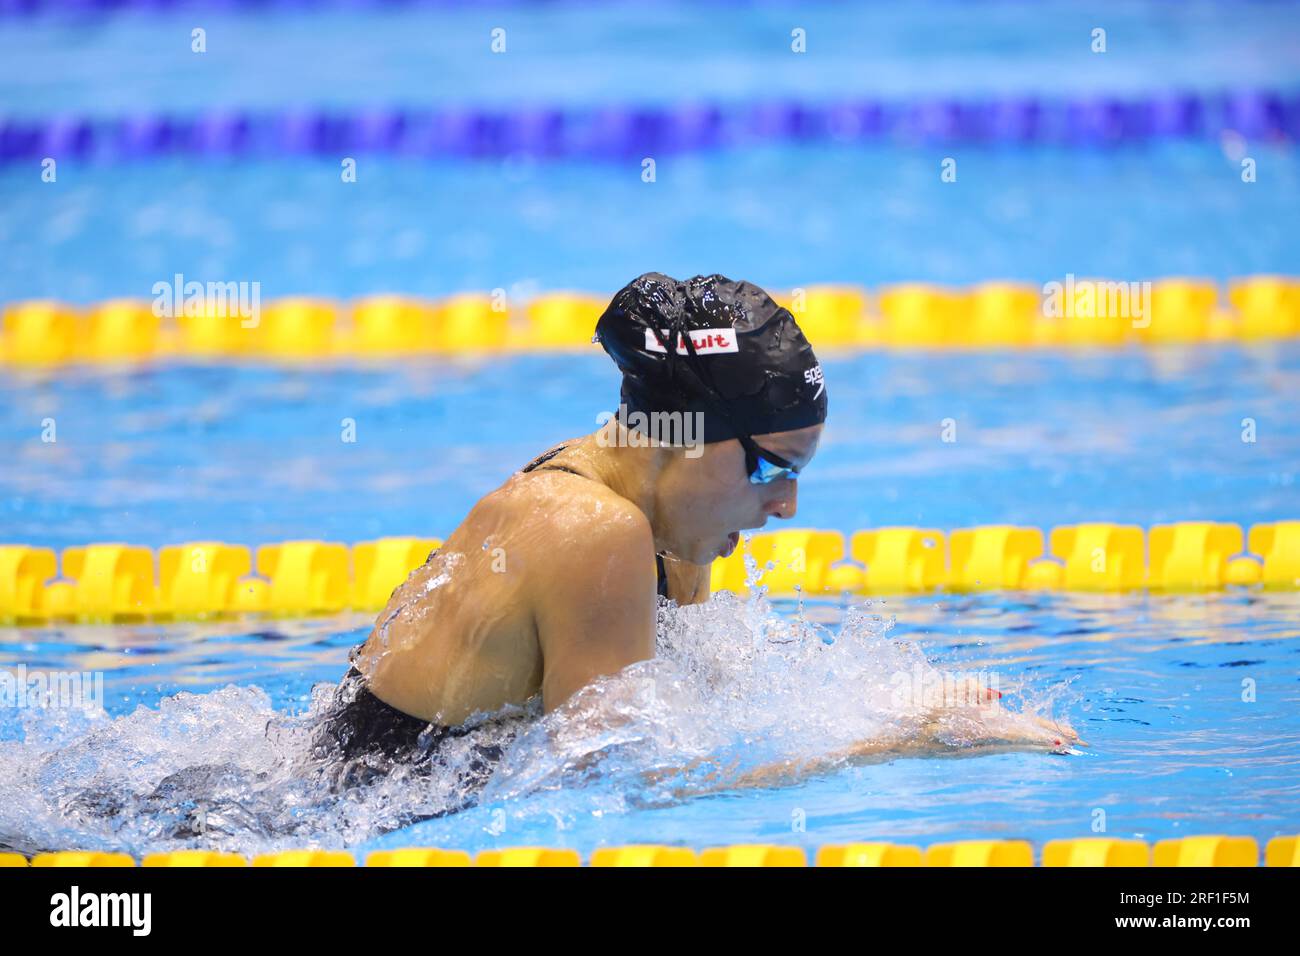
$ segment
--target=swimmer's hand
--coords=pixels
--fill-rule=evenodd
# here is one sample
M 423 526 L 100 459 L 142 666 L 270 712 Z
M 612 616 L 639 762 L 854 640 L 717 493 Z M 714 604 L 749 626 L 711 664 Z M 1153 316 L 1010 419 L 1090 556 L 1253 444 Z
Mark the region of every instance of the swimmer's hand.
M 1042 748 L 1054 753 L 1072 753 L 1075 746 L 1088 746 L 1068 723 L 1048 717 L 1009 711 L 1001 705 L 1001 692 L 979 685 L 973 679 L 961 685 L 952 699 L 942 702 L 928 712 L 923 728 L 913 744 L 923 748 L 927 745 L 955 749 L 982 749 L 1004 747 L 1037 749 Z
M 1075 746 L 1084 747 L 1089 746 L 1068 723 L 1050 718 L 1031 716 L 1030 720 L 1036 727 L 1039 735 L 1045 732 L 1047 736 L 1042 740 L 1050 742 L 1052 752 L 1059 753 L 1072 753 Z
M 881 735 L 820 756 L 786 759 L 738 774 L 735 764 L 723 765 L 714 758 L 701 758 L 690 762 L 686 767 L 646 774 L 647 783 L 658 783 L 682 770 L 707 771 L 690 786 L 674 791 L 678 797 L 749 787 L 772 787 L 793 784 L 813 774 L 830 771 L 847 764 L 883 762 L 903 757 L 972 755 L 1007 750 L 1038 750 L 1060 754 L 1078 754 L 1076 747 L 1088 746 L 1071 726 L 1063 720 L 1010 711 L 1001 705 L 1000 692 L 971 683 L 960 688 L 962 692 L 930 709 L 910 730 Z
M 1003 711 L 991 719 L 986 719 L 979 730 L 959 744 L 976 748 L 985 747 L 1009 746 L 1019 748 L 1043 748 L 1052 753 L 1076 753 L 1075 747 L 1088 745 L 1068 723 L 1047 717 Z

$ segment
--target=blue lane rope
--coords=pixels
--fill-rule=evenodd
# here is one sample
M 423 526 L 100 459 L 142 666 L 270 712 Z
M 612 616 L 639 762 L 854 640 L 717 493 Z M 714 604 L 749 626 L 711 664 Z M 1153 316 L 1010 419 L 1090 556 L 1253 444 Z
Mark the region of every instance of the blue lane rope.
M 1095 96 L 1055 99 L 1021 96 L 992 99 L 935 98 L 903 102 L 864 98 L 824 104 L 786 100 L 736 105 L 702 102 L 657 107 L 621 105 L 590 109 L 532 108 L 511 110 L 374 108 L 348 111 L 288 110 L 275 112 L 211 111 L 188 116 L 153 113 L 117 119 L 70 116 L 29 119 L 0 117 L 0 164 L 64 156 L 116 163 L 173 154 L 259 158 L 289 154 L 336 156 L 369 153 L 490 158 L 511 155 L 616 159 L 777 142 L 1011 143 L 1111 147 L 1154 140 L 1215 138 L 1228 129 L 1252 140 L 1294 141 L 1300 138 L 1300 91 L 1255 90 L 1211 93 L 1176 92 L 1129 98 Z

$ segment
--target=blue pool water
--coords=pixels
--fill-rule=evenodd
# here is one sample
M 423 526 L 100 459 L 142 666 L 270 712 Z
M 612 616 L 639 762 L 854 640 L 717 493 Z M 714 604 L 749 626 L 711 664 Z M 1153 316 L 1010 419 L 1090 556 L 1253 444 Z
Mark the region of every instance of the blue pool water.
M 130 373 L 60 371 L 55 379 L 10 371 L 0 378 L 0 526 L 6 539 L 57 546 L 118 539 L 154 546 L 212 538 L 248 544 L 302 537 L 355 542 L 385 535 L 447 536 L 477 499 L 547 446 L 596 429 L 598 415 L 617 406 L 618 378 L 613 365 L 594 345 L 590 355 L 522 356 L 473 362 L 424 361 L 368 369 L 170 368 Z M 1251 350 L 1220 347 L 1056 353 L 872 353 L 826 359 L 831 417 L 816 460 L 802 480 L 797 525 L 842 530 L 897 524 L 950 528 L 977 523 L 1011 522 L 1043 526 L 1089 520 L 1152 523 L 1179 520 L 1257 522 L 1293 517 L 1300 501 L 1300 346 L 1276 343 Z M 40 440 L 48 418 L 54 419 L 56 443 Z M 354 421 L 356 442 L 343 442 L 345 418 Z M 956 441 L 942 441 L 946 419 L 953 419 Z M 1255 442 L 1242 441 L 1246 419 L 1254 421 Z
M 648 268 L 682 276 L 717 271 L 778 288 L 828 282 L 1059 280 L 1067 273 L 1133 280 L 1183 273 L 1221 278 L 1256 272 L 1300 273 L 1292 223 L 1300 219 L 1300 167 L 1293 142 L 1227 140 L 1157 142 L 1108 150 L 963 145 L 783 145 L 658 157 L 656 182 L 642 183 L 640 162 L 547 162 L 516 156 L 468 162 L 360 156 L 356 184 L 342 184 L 338 161 L 286 159 L 249 162 L 162 159 L 117 165 L 60 160 L 57 183 L 43 183 L 36 164 L 0 166 L 0 301 L 42 295 L 81 303 L 111 296 L 149 296 L 153 284 L 178 272 L 198 281 L 259 281 L 264 299 L 289 294 L 349 296 L 385 290 L 438 296 L 461 290 L 578 288 L 609 294 Z M 210 51 L 190 53 L 193 12 L 9 19 L 0 31 L 0 116 L 38 121 L 66 114 L 105 119 L 162 112 L 183 116 L 229 110 L 668 105 L 688 100 L 732 104 L 830 101 L 851 97 L 1146 95 L 1300 87 L 1300 20 L 1292 3 L 980 4 L 941 1 L 915 4 L 657 4 L 651 18 L 635 4 L 524 3 L 479 10 L 442 7 L 312 11 L 308 30 L 292 12 L 204 11 Z M 489 31 L 507 29 L 507 53 L 487 53 Z M 790 53 L 790 30 L 807 30 L 808 53 Z M 1091 53 L 1091 30 L 1107 29 L 1107 53 Z M 940 162 L 957 159 L 957 182 L 940 182 Z M 1241 182 L 1241 157 L 1257 160 L 1256 182 Z
M 467 163 L 361 158 L 357 184 L 341 184 L 338 163 L 303 160 L 249 163 L 167 161 L 108 167 L 61 164 L 58 183 L 45 185 L 32 170 L 0 166 L 0 190 L 7 207 L 0 219 L 0 291 L 5 299 L 46 296 L 82 303 L 119 295 L 150 299 L 154 284 L 181 272 L 187 280 L 260 282 L 262 299 L 295 294 L 348 297 L 387 290 L 434 296 L 502 288 L 518 300 L 540 290 L 574 288 L 609 295 L 644 270 L 683 276 L 719 272 L 778 289 L 823 282 L 882 283 L 918 280 L 964 284 L 1005 277 L 1039 284 L 1072 274 L 1138 281 L 1174 274 L 1224 279 L 1248 273 L 1300 273 L 1300 253 L 1291 224 L 1300 220 L 1300 164 L 1292 147 L 1250 146 L 1260 170 L 1258 182 L 1243 184 L 1238 164 L 1213 144 L 1164 144 L 1094 155 L 1049 149 L 780 146 L 682 155 L 659 161 L 656 183 L 642 183 L 639 164 L 502 160 Z M 957 183 L 940 182 L 940 162 L 951 154 L 957 159 Z
M 663 2 L 651 12 L 635 2 L 578 2 L 366 6 L 362 9 L 275 10 L 250 14 L 224 10 L 131 13 L 103 18 L 82 16 L 8 20 L 0 31 L 0 112 L 30 117 L 70 112 L 95 115 L 225 108 L 363 106 L 385 103 L 476 105 L 663 103 L 696 97 L 741 100 L 751 97 L 1005 93 L 1148 92 L 1154 87 L 1202 91 L 1300 84 L 1300 37 L 1294 4 L 1287 2 L 1105 2 L 1101 3 L 937 0 L 913 3 Z M 207 30 L 207 53 L 191 53 L 190 31 L 197 26 Z M 506 53 L 489 52 L 492 29 L 505 29 Z M 807 53 L 791 53 L 791 30 L 804 29 Z M 1107 30 L 1107 52 L 1092 53 L 1092 30 Z
M 721 691 L 746 694 L 734 704 L 759 720 L 697 727 L 698 713 L 644 715 L 606 777 L 583 778 L 564 767 L 564 756 L 526 740 L 508 753 L 501 778 L 474 809 L 377 836 L 397 808 L 423 799 L 408 781 L 404 790 L 298 810 L 310 824 L 287 835 L 245 824 L 186 841 L 169 838 L 168 826 L 194 812 L 194 803 L 179 799 L 160 811 L 145 799 L 170 772 L 233 759 L 236 799 L 287 827 L 295 801 L 309 802 L 286 780 L 254 781 L 278 766 L 267 746 L 268 722 L 309 711 L 311 683 L 338 679 L 348 648 L 367 632 L 356 620 L 250 625 L 83 628 L 3 634 L 0 663 L 26 662 L 29 668 L 104 670 L 107 712 L 130 717 L 88 723 L 65 713 L 27 712 L 26 743 L 18 743 L 18 714 L 0 710 L 0 841 L 28 850 L 70 845 L 123 848 L 136 853 L 193 844 L 253 852 L 309 844 L 366 850 L 407 844 L 483 848 L 537 844 L 575 847 L 585 854 L 597 846 L 652 842 L 698 846 L 759 840 L 804 845 L 877 839 L 920 843 L 966 838 L 1046 840 L 1103 833 L 1150 840 L 1220 831 L 1266 838 L 1296 831 L 1300 758 L 1300 600 L 1293 594 L 1204 596 L 1028 596 L 926 597 L 875 602 L 871 611 L 898 619 L 889 638 L 920 650 L 943 672 L 994 674 L 1010 705 L 1049 702 L 1090 744 L 1078 755 L 994 753 L 842 767 L 794 785 L 676 797 L 635 787 L 630 769 L 673 765 L 656 746 L 667 736 L 686 754 L 704 741 L 750 766 L 777 752 L 813 756 L 841 731 L 835 724 L 890 685 L 901 664 L 895 650 L 876 649 L 876 668 L 828 675 L 810 666 L 788 668 L 779 713 L 753 683 L 754 659 L 725 656 L 738 648 L 722 608 L 704 609 L 708 647 L 720 652 Z M 141 811 L 113 824 L 78 814 L 78 800 L 105 790 L 135 797 Z M 812 604 L 803 613 L 834 632 L 843 612 L 838 606 Z M 672 671 L 661 665 L 657 676 L 670 688 Z M 861 630 L 839 640 L 864 641 Z

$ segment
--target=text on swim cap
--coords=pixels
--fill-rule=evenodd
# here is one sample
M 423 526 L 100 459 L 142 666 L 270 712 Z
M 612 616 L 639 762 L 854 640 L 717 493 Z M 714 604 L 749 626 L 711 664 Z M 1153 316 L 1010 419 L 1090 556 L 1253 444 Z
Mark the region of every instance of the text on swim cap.
M 691 342 L 697 354 L 735 353 L 739 351 L 735 331 L 731 328 L 690 330 Z M 645 329 L 647 351 L 665 353 L 666 349 L 652 329 Z M 689 354 L 684 337 L 679 334 L 676 343 L 676 354 Z M 664 329 L 659 331 L 662 339 L 667 340 L 672 334 L 671 330 Z
M 820 396 L 825 387 L 824 374 L 821 366 L 818 364 L 812 368 L 805 370 L 804 375 L 805 382 L 810 385 L 818 385 L 817 391 L 814 393 L 813 400 Z

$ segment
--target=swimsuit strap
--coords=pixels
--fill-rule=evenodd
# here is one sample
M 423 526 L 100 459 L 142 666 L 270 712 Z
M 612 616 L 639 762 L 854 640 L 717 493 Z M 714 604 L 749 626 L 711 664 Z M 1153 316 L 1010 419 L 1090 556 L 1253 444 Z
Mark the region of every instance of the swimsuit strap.
M 527 473 L 537 471 L 559 471 L 583 477 L 585 476 L 573 469 L 560 464 L 550 465 L 545 464 L 566 449 L 567 445 L 560 445 L 538 457 L 521 469 L 521 473 Z
M 527 473 L 536 470 L 542 465 L 558 455 L 566 449 L 567 445 L 561 444 L 539 456 L 521 469 L 521 473 Z M 560 466 L 553 466 L 553 470 L 565 470 L 574 473 L 569 469 L 564 469 Z
M 657 593 L 664 598 L 668 598 L 668 583 L 666 570 L 663 555 L 656 553 L 657 579 Z
M 587 477 L 572 469 L 561 465 L 545 465 L 551 460 L 566 449 L 568 445 L 560 445 L 539 456 L 521 469 L 521 473 L 526 473 L 545 470 L 561 471 L 581 477 Z M 657 584 L 657 593 L 661 596 L 668 598 L 668 584 L 666 568 L 662 554 L 656 554 Z

